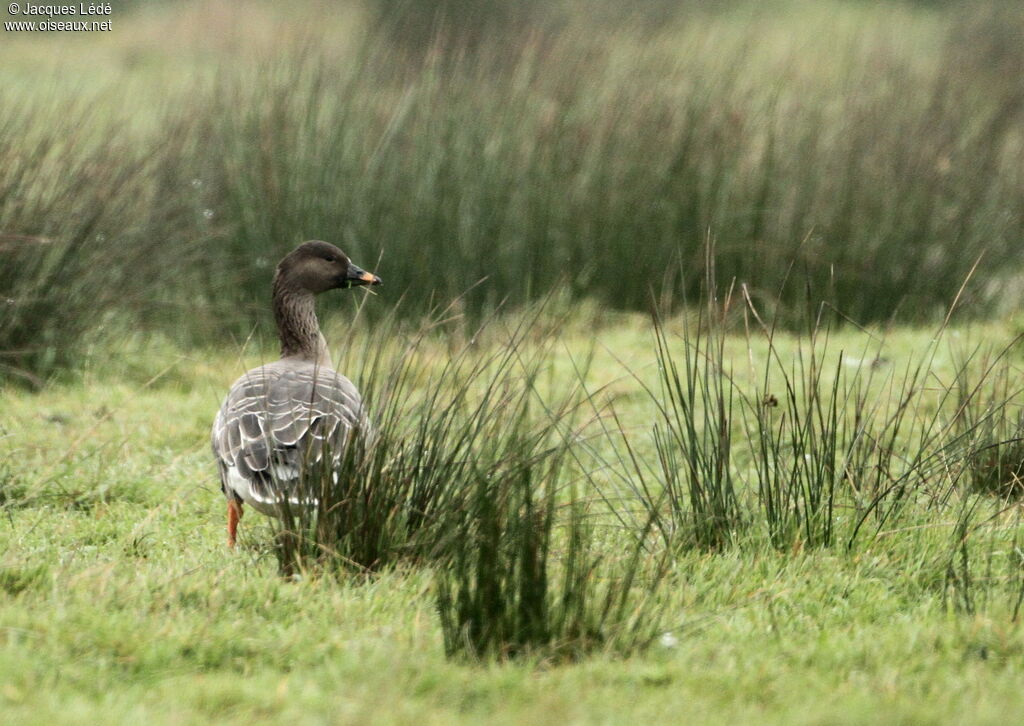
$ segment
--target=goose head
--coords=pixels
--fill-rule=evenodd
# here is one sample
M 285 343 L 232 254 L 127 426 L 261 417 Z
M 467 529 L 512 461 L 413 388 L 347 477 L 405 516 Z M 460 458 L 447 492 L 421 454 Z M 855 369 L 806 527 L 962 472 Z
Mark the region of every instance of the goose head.
M 317 294 L 333 289 L 370 285 L 379 285 L 383 282 L 379 277 L 363 270 L 351 262 L 347 255 L 334 245 L 323 241 L 309 241 L 300 245 L 281 260 L 276 269 L 275 278 L 276 285 L 298 292 Z

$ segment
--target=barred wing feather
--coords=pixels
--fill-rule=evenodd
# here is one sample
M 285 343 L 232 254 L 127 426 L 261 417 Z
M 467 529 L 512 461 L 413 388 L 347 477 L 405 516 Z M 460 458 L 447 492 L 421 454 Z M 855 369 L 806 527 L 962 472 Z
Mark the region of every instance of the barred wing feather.
M 277 505 L 287 498 L 295 504 L 294 490 L 304 466 L 321 461 L 325 447 L 335 460 L 340 459 L 352 428 L 364 422 L 361 399 L 354 385 L 334 370 L 310 363 L 286 359 L 251 370 L 235 382 L 218 412 L 212 431 L 212 447 L 219 466 L 223 488 L 266 514 L 274 514 Z

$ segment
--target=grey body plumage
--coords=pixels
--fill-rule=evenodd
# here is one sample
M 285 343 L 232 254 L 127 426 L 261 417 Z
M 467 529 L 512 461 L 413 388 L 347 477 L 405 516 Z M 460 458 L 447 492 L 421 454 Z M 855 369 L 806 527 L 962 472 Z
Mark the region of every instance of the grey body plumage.
M 233 544 L 242 504 L 249 504 L 262 513 L 275 516 L 284 502 L 297 506 L 311 503 L 297 488 L 302 475 L 310 465 L 321 462 L 326 451 L 336 460 L 340 458 L 354 428 L 366 426 L 361 398 L 353 383 L 333 369 L 328 349 L 315 314 L 314 295 L 330 289 L 379 284 L 381 279 L 354 266 L 340 250 L 326 242 L 305 242 L 278 264 L 273 281 L 273 306 L 281 343 L 281 359 L 248 371 L 234 383 L 215 418 L 211 434 L 212 450 L 218 465 L 222 489 L 228 500 L 229 544 Z
M 214 421 L 212 442 L 225 494 L 233 495 L 265 514 L 272 515 L 285 498 L 293 505 L 304 503 L 296 489 L 301 472 L 321 461 L 325 449 L 335 460 L 341 457 L 352 429 L 364 423 L 361 399 L 354 385 L 334 370 L 311 362 L 285 359 L 249 371 L 235 382 Z

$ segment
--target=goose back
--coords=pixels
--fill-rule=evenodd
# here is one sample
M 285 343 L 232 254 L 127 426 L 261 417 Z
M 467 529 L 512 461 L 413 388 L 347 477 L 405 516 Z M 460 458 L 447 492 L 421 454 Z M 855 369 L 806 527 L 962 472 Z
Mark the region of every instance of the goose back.
M 352 430 L 365 423 L 362 402 L 356 388 L 349 380 L 329 367 L 310 361 L 283 359 L 248 371 L 233 384 L 214 421 L 211 439 L 225 494 L 234 495 L 263 513 L 273 515 L 286 498 L 292 504 L 306 503 L 296 499 L 298 482 L 305 468 L 320 461 L 326 449 L 334 460 L 340 459 Z

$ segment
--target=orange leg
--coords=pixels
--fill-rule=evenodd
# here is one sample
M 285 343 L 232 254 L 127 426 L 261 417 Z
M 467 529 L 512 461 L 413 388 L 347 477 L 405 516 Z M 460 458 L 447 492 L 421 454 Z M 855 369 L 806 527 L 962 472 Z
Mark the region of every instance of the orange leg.
M 227 504 L 228 530 L 228 546 L 234 549 L 236 542 L 237 526 L 243 515 L 242 503 L 230 497 Z

